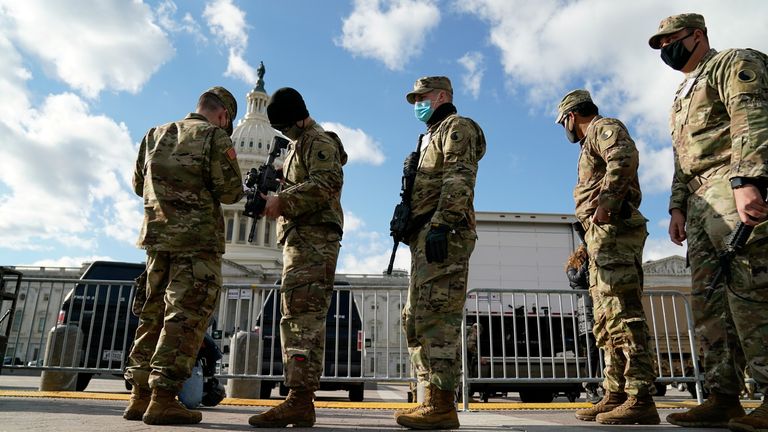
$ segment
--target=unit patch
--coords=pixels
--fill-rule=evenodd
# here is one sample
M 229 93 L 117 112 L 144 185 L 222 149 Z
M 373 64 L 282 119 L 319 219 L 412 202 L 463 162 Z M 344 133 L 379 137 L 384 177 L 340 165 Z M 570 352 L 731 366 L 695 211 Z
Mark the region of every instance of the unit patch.
M 601 134 L 601 138 L 602 140 L 606 140 L 610 138 L 613 135 L 613 131 L 609 129 L 607 130 L 606 130 Z
M 230 161 L 236 160 L 237 156 L 235 149 L 232 147 L 231 147 L 227 149 L 225 153 L 227 157 Z
M 461 139 L 461 134 L 457 131 L 455 131 L 451 133 L 450 138 L 451 140 L 456 141 L 460 141 Z
M 327 159 L 327 155 L 321 150 L 319 152 L 318 150 L 317 156 L 318 160 L 319 160 L 323 161 Z

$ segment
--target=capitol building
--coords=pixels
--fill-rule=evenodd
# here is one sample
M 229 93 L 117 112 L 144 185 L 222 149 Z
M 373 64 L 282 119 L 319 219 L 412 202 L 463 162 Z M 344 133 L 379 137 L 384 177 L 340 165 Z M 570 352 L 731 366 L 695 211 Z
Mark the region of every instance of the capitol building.
M 222 206 L 224 214 L 226 231 L 225 233 L 226 251 L 223 257 L 223 275 L 226 282 L 233 283 L 244 282 L 253 283 L 255 278 L 260 283 L 272 283 L 279 277 L 282 267 L 282 249 L 278 247 L 276 236 L 276 222 L 265 218 L 260 218 L 256 223 L 252 244 L 247 241 L 254 220 L 242 214 L 245 202 L 244 197 L 239 203 Z M 258 69 L 258 80 L 254 88 L 246 94 L 246 113 L 233 130 L 232 139 L 237 154 L 242 177 L 252 168 L 257 168 L 267 160 L 271 143 L 277 132 L 270 126 L 266 112 L 266 108 L 270 95 L 265 91 L 264 80 L 265 69 L 262 62 Z M 283 158 L 279 157 L 275 162 L 276 167 L 282 166 Z

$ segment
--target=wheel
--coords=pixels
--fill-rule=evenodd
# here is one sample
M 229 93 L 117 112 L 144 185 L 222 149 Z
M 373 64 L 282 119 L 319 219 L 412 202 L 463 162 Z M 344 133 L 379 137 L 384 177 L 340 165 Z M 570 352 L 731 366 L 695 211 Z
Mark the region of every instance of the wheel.
M 667 385 L 663 383 L 654 383 L 656 389 L 656 393 L 655 396 L 665 396 L 665 395 L 667 391 Z
M 349 389 L 349 397 L 350 401 L 355 402 L 362 402 L 364 399 L 364 384 L 362 383 L 358 385 L 355 385 Z
M 525 403 L 551 403 L 554 399 L 554 394 L 551 390 L 532 389 L 528 390 L 520 391 L 519 393 L 521 401 Z
M 581 393 L 578 391 L 571 391 L 566 393 L 566 396 L 569 401 L 569 402 L 573 403 L 574 402 L 579 398 Z
M 90 381 L 93 376 L 93 374 L 85 373 L 78 373 L 77 376 L 76 387 L 76 391 L 84 391 L 87 387 Z
M 260 399 L 269 399 L 271 395 L 272 389 L 274 383 L 270 381 L 263 381 L 261 382 L 260 393 Z
M 289 391 L 289 388 L 286 387 L 284 383 L 285 382 L 280 382 L 279 385 L 279 395 L 284 397 L 288 395 Z

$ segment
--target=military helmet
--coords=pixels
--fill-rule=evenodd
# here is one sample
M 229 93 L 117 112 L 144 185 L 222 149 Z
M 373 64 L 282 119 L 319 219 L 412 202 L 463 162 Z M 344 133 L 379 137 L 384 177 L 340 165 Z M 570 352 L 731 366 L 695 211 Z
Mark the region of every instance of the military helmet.
M 220 86 L 215 86 L 205 91 L 201 97 L 201 98 L 207 94 L 214 95 L 222 104 L 227 111 L 230 120 L 229 124 L 225 129 L 227 133 L 231 136 L 233 131 L 233 122 L 237 115 L 237 102 L 233 95 L 226 89 Z

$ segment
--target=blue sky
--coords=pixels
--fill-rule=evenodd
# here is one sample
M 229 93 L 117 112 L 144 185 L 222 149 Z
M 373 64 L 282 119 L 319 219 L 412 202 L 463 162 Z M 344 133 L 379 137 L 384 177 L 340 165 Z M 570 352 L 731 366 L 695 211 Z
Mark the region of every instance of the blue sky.
M 342 202 L 348 219 L 338 271 L 379 273 L 386 265 L 390 247 L 387 225 L 398 196 L 402 161 L 424 127 L 403 97 L 418 76 L 446 75 L 452 79 L 459 112 L 476 120 L 486 133 L 489 148 L 479 167 L 475 206 L 480 211 L 572 213 L 578 146 L 568 143 L 552 117 L 561 95 L 574 88 L 589 88 L 603 115 L 620 118 L 629 128 L 641 152 L 642 211 L 650 221 L 646 260 L 685 252 L 669 242 L 666 232 L 672 156 L 666 120 L 673 92 L 682 75 L 666 67 L 646 43 L 661 18 L 674 13 L 697 11 L 705 15 L 713 48 L 748 47 L 768 51 L 768 2 L 668 1 L 619 2 L 606 0 L 547 1 L 481 0 L 392 0 L 170 1 L 0 0 L 0 197 L 0 265 L 74 265 L 97 258 L 142 262 L 145 254 L 134 246 L 141 217 L 141 200 L 131 192 L 130 177 L 138 143 L 149 127 L 181 118 L 192 109 L 201 90 L 220 84 L 234 92 L 244 115 L 245 95 L 255 84 L 255 68 L 264 61 L 267 92 L 289 85 L 301 91 L 313 118 L 339 131 L 352 158 L 346 168 Z M 409 257 L 401 252 L 396 266 L 406 268 Z

